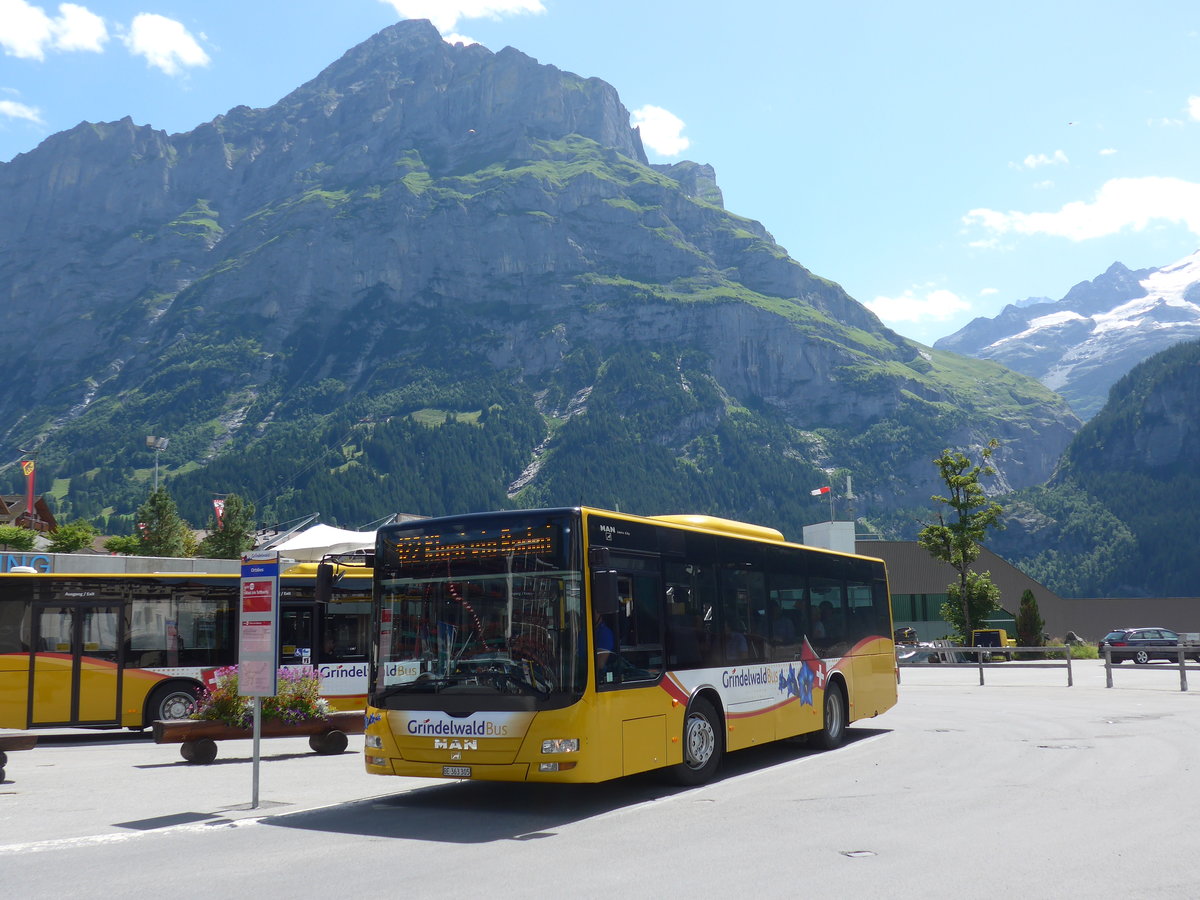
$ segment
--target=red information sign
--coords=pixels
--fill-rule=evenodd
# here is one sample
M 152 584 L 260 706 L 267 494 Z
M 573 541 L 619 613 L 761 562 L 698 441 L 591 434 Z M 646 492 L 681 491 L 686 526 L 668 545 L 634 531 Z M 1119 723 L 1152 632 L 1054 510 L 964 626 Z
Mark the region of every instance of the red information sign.
M 239 642 L 239 695 L 255 697 L 273 696 L 277 691 L 277 623 L 279 568 L 278 553 L 264 554 L 249 554 L 243 557 L 241 587 L 241 608 Z

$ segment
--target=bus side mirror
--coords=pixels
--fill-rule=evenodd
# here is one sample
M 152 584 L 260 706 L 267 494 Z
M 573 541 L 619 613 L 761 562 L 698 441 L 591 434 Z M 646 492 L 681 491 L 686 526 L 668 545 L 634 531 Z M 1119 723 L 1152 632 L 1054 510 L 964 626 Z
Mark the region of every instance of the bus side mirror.
M 314 592 L 314 601 L 319 604 L 329 604 L 332 599 L 335 569 L 333 565 L 328 563 L 320 563 L 317 568 Z
M 619 605 L 618 579 L 616 570 L 592 571 L 592 604 L 593 614 L 610 615 L 618 611 Z

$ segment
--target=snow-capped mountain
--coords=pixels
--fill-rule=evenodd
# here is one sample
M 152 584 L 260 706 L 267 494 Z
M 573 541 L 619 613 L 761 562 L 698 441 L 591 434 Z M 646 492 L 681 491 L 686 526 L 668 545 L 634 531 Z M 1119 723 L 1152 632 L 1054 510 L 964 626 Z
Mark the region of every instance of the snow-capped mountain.
M 974 357 L 996 360 L 1012 369 L 1034 377 L 1065 398 L 1082 420 L 1092 417 L 1105 402 L 1110 386 L 1139 362 L 1172 345 L 1200 337 L 1200 250 L 1165 268 L 1132 271 L 1117 261 L 1097 279 L 1077 284 L 1059 301 L 1038 300 L 1008 305 L 996 318 L 977 318 L 956 333 L 936 341 L 935 347 Z

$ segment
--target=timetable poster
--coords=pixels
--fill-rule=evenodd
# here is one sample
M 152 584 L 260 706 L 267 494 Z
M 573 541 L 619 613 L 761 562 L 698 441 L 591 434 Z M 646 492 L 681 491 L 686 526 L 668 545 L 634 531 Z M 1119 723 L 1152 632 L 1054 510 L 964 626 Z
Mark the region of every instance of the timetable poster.
M 277 553 L 252 554 L 243 555 L 241 571 L 239 650 L 238 663 L 238 693 L 243 696 L 256 697 L 274 696 L 277 692 L 277 636 L 279 585 L 279 559 Z

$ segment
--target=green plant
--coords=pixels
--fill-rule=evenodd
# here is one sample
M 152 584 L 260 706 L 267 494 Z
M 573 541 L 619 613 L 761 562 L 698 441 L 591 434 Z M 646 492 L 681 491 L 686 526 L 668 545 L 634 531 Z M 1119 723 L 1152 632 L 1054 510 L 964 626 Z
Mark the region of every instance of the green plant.
M 10 525 L 2 525 L 0 529 L 0 545 L 8 549 L 22 551 L 29 551 L 33 549 L 36 536 L 36 532 L 32 530 Z
M 85 547 L 89 547 L 98 534 L 98 530 L 91 523 L 81 520 L 61 525 L 50 534 L 49 552 L 70 553 Z
M 936 524 L 928 524 L 919 532 L 918 543 L 935 558 L 950 565 L 957 574 L 959 580 L 946 588 L 949 600 L 942 608 L 942 616 L 955 627 L 963 643 L 969 643 L 974 624 L 999 607 L 999 591 L 991 582 L 989 573 L 975 573 L 971 567 L 982 551 L 982 542 L 989 528 L 1001 527 L 1002 506 L 987 497 L 981 482 L 981 478 L 995 475 L 996 471 L 988 462 L 1000 443 L 993 438 L 981 451 L 982 462 L 974 465 L 966 454 L 947 449 L 933 462 L 949 496 L 934 495 L 931 499 L 951 510 L 950 521 L 939 509 Z
M 296 669 L 280 668 L 278 672 L 278 688 L 275 696 L 263 698 L 261 718 L 291 724 L 322 719 L 330 713 L 328 703 L 320 697 L 320 676 L 312 667 Z M 233 727 L 248 728 L 252 725 L 253 708 L 251 698 L 238 693 L 238 674 L 236 665 L 216 670 L 211 686 L 202 691 L 190 719 L 222 722 Z

